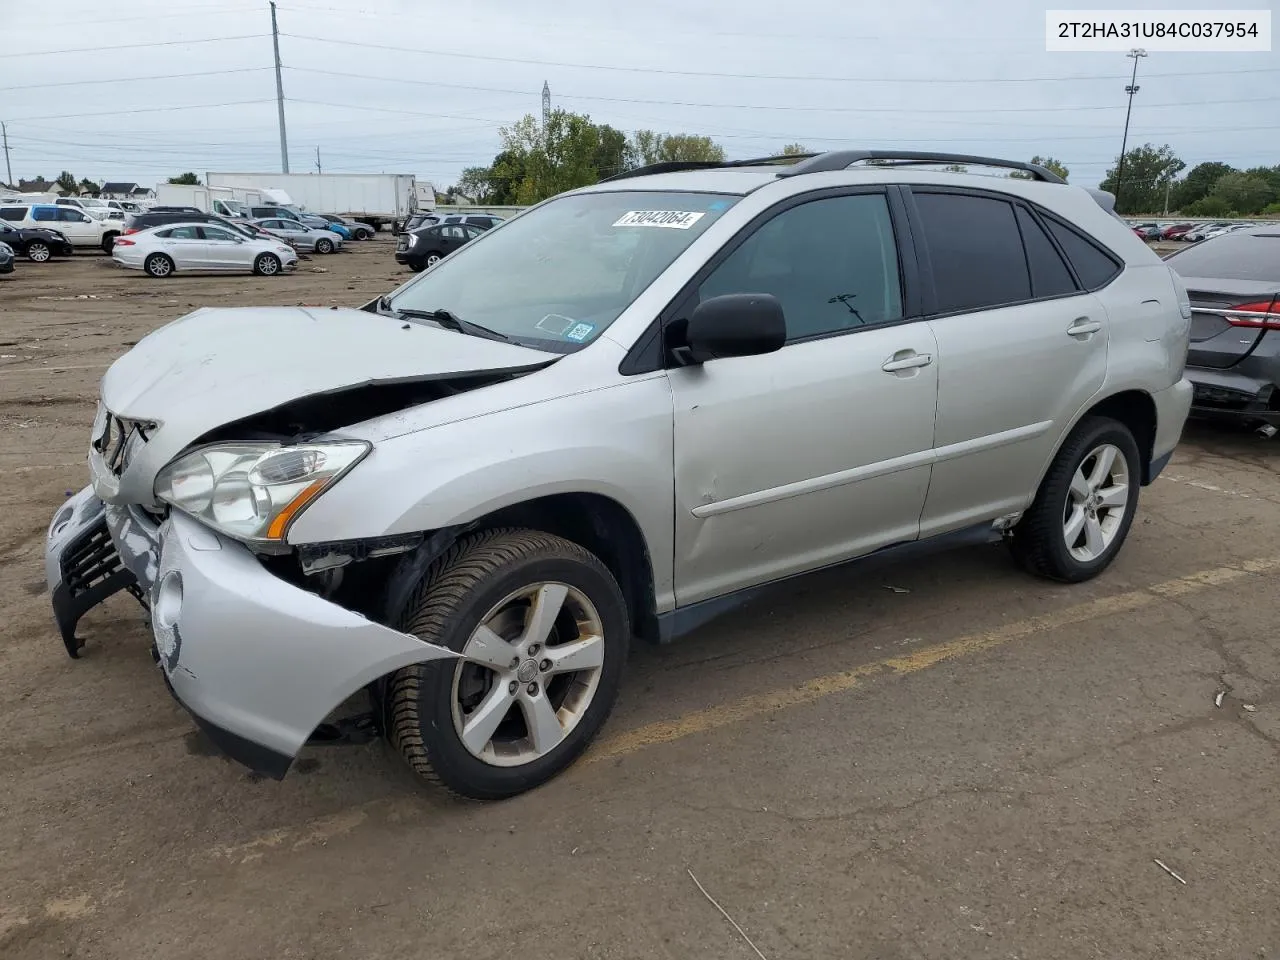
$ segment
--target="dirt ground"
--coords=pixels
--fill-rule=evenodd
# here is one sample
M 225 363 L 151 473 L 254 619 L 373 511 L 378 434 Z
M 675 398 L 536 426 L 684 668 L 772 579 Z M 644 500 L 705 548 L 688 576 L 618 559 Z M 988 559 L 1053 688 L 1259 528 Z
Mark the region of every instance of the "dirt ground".
M 970 550 L 867 575 L 833 571 L 791 585 L 673 647 L 637 649 L 616 715 L 589 758 L 554 783 L 502 805 L 460 805 L 419 786 L 384 745 L 308 749 L 285 782 L 260 781 L 212 752 L 162 687 L 135 603 L 119 596 L 84 622 L 85 658 L 68 660 L 53 629 L 41 560 L 45 526 L 59 502 L 86 482 L 85 451 L 98 380 L 108 363 L 154 327 L 201 304 L 360 304 L 405 278 L 386 237 L 304 263 L 294 277 L 151 278 L 119 271 L 100 255 L 19 268 L 0 285 L 0 958 L 244 960 L 358 957 L 752 958 L 757 956 L 693 882 L 690 871 L 768 958 L 1255 958 L 1280 956 L 1280 650 L 1275 583 L 1280 570 L 1280 447 L 1241 430 L 1191 425 L 1166 475 L 1145 491 L 1127 547 L 1105 576 L 1074 588 L 1037 582 L 1016 571 L 1000 548 Z

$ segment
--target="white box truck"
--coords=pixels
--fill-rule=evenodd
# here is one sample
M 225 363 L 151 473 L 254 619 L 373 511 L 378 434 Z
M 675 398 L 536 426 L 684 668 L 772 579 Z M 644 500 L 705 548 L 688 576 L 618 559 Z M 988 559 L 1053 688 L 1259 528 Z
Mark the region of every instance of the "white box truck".
M 282 191 L 290 197 L 296 207 L 305 212 L 342 215 L 368 223 L 377 229 L 385 223 L 397 227 L 418 209 L 415 176 L 400 174 L 297 174 L 208 172 L 205 179 L 208 186 Z
M 255 190 L 199 185 L 157 183 L 155 205 L 166 206 L 191 206 L 203 212 L 222 216 L 248 218 L 250 207 L 262 203 L 261 192 Z

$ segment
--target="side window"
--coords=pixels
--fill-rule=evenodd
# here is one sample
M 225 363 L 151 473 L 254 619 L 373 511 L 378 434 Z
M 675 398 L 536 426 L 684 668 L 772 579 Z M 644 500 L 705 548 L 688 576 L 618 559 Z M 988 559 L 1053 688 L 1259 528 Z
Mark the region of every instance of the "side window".
M 886 196 L 877 192 L 814 200 L 786 209 L 761 226 L 728 256 L 698 288 L 699 301 L 731 293 L 768 293 L 778 298 L 784 310 L 789 342 L 902 319 L 902 295 L 895 241 Z
M 32 214 L 32 219 L 41 222 L 51 222 L 60 219 L 69 219 L 59 215 L 68 211 L 62 211 L 55 207 L 43 207 L 33 209 Z
M 198 226 L 178 226 L 171 229 L 167 232 L 169 238 L 173 239 L 194 240 L 199 239 Z
M 206 240 L 229 241 L 234 241 L 235 238 L 228 232 L 219 228 L 206 226 L 202 228 L 203 235 Z
M 1016 211 L 1031 275 L 1033 295 L 1037 298 L 1048 298 L 1076 293 L 1078 289 L 1066 264 L 1044 230 L 1026 208 L 1018 206 Z
M 1096 290 L 1110 282 L 1120 271 L 1120 266 L 1110 255 L 1103 252 L 1098 246 L 1074 229 L 1055 219 L 1046 217 L 1047 226 L 1066 254 L 1082 284 L 1087 290 Z
M 21 207 L 4 207 L 0 209 L 0 219 L 12 222 L 19 222 L 25 218 L 27 208 Z
M 77 209 L 70 207 L 57 208 L 57 220 L 64 222 L 85 222 L 88 218 Z
M 170 229 L 160 230 L 155 233 L 156 237 L 167 239 L 172 237 L 174 230 L 172 228 Z
M 445 227 L 442 232 L 443 234 L 451 239 L 464 239 L 465 236 L 462 227 L 456 224 L 452 224 L 452 225 Z
M 1031 286 L 1029 270 L 1012 204 L 1003 200 L 961 194 L 913 192 L 921 218 L 924 238 L 929 253 L 937 302 L 937 312 L 944 313 L 995 307 L 1031 299 Z

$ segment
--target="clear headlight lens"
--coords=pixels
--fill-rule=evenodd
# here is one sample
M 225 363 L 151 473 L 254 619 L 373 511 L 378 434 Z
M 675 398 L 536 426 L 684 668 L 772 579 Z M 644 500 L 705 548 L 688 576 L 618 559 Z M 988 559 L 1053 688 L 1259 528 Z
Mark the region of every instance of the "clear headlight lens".
M 368 453 L 372 446 L 362 441 L 334 441 L 290 446 L 271 443 L 227 443 L 206 447 L 182 456 L 161 470 L 154 485 L 157 498 L 234 538 L 247 541 L 283 542 L 289 526 L 299 513 Z

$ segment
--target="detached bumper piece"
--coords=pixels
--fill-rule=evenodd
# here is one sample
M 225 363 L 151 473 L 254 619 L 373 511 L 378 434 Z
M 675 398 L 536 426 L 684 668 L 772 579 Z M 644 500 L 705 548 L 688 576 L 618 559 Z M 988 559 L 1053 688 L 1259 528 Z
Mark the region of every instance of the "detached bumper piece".
M 1230 372 L 1208 371 L 1198 368 L 1194 372 L 1194 388 L 1193 411 L 1197 416 L 1212 418 L 1227 418 L 1247 421 L 1256 420 L 1280 425 L 1280 405 L 1275 386 L 1265 381 Z
M 50 593 L 55 620 L 68 655 L 78 660 L 84 641 L 75 635 L 77 624 L 85 613 L 119 591 L 126 590 L 145 606 L 143 594 L 134 574 L 125 567 L 112 541 L 104 515 L 73 537 L 58 557 L 60 581 Z

